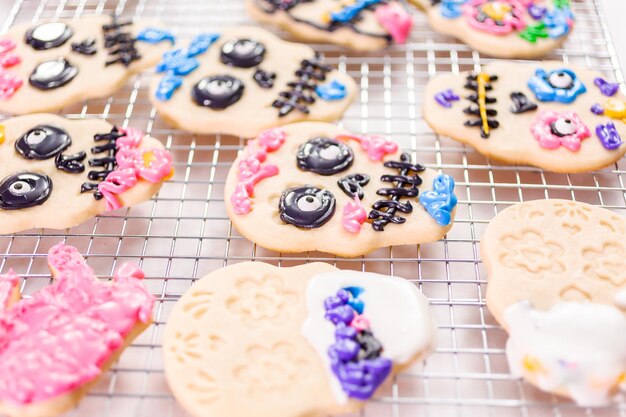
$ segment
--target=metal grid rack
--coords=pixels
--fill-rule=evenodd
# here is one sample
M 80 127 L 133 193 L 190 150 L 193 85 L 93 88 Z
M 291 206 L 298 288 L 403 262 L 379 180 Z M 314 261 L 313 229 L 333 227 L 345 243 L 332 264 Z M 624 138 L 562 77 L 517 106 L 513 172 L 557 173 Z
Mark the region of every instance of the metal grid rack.
M 423 14 L 415 11 L 416 28 L 408 44 L 377 53 L 359 54 L 327 45 L 315 45 L 330 62 L 357 79 L 361 94 L 340 123 L 350 130 L 393 136 L 423 164 L 446 172 L 456 178 L 459 201 L 456 224 L 444 240 L 432 244 L 381 249 L 365 257 L 345 261 L 318 252 L 284 256 L 255 246 L 234 231 L 224 210 L 223 184 L 230 165 L 245 143 L 242 139 L 225 136 L 200 136 L 169 128 L 150 105 L 147 90 L 152 73 L 135 76 L 123 89 L 107 99 L 89 101 L 61 112 L 71 118 L 104 118 L 115 124 L 140 128 L 162 140 L 175 157 L 176 175 L 152 201 L 88 221 L 80 226 L 60 231 L 39 229 L 0 238 L 0 274 L 12 268 L 25 278 L 22 291 L 25 296 L 50 283 L 45 254 L 60 239 L 79 248 L 98 275 L 109 278 L 120 261 L 137 261 L 147 273 L 146 283 L 158 301 L 155 308 L 155 324 L 143 333 L 70 416 L 186 416 L 168 391 L 163 372 L 161 345 L 164 325 L 174 304 L 194 280 L 223 265 L 253 259 L 288 266 L 319 259 L 340 267 L 393 274 L 413 280 L 429 299 L 439 325 L 439 346 L 429 360 L 394 378 L 365 409 L 362 416 L 494 416 L 503 417 L 568 416 L 626 416 L 626 402 L 604 409 L 579 409 L 571 403 L 542 393 L 509 375 L 504 354 L 505 333 L 495 322 L 483 303 L 487 276 L 480 261 L 478 242 L 487 223 L 500 210 L 516 202 L 550 197 L 584 201 L 624 213 L 626 198 L 624 162 L 593 174 L 569 175 L 555 174 L 524 166 L 508 166 L 492 162 L 469 148 L 432 132 L 421 117 L 424 84 L 436 73 L 477 69 L 489 60 L 447 37 L 431 32 Z M 240 0 L 15 0 L 0 0 L 0 18 L 7 17 L 0 33 L 16 22 L 104 13 L 161 19 L 182 37 L 239 23 L 249 23 Z M 585 65 L 605 73 L 608 78 L 624 82 L 598 0 L 574 0 L 572 6 L 577 16 L 577 28 L 563 48 L 554 52 L 549 58 Z

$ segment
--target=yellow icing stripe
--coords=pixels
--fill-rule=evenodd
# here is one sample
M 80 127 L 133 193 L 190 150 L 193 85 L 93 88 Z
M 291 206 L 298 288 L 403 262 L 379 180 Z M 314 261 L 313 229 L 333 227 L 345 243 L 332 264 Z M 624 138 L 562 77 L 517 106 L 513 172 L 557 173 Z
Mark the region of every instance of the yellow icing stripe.
M 480 115 L 482 122 L 482 127 L 484 134 L 488 136 L 490 132 L 487 115 L 486 100 L 486 85 L 490 80 L 490 76 L 486 73 L 481 72 L 477 75 L 477 79 L 476 79 L 478 87 L 477 93 L 478 95 L 478 103 Z
M 531 373 L 540 372 L 544 372 L 545 370 L 542 365 L 540 361 L 535 357 L 533 356 L 528 355 L 524 356 L 522 365 L 527 371 Z
M 0 124 L 0 145 L 4 143 L 5 139 L 5 129 L 4 125 Z

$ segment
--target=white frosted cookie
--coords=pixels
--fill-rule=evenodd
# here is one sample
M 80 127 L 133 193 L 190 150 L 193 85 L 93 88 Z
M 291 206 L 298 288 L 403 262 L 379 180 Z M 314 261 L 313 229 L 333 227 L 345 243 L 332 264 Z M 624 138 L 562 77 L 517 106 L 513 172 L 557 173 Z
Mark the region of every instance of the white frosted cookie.
M 425 11 L 434 30 L 456 38 L 482 53 L 499 58 L 535 58 L 540 57 L 559 47 L 567 38 L 573 29 L 574 19 L 569 0 L 408 0 Z
M 260 22 L 274 25 L 289 32 L 296 39 L 307 42 L 323 42 L 341 45 L 352 49 L 365 51 L 381 49 L 393 42 L 401 44 L 405 43 L 412 27 L 412 18 L 401 3 L 395 0 L 256 0 L 246 0 L 246 7 L 249 14 Z
M 263 247 L 281 252 L 300 252 L 317 250 L 348 257 L 358 256 L 385 246 L 431 242 L 441 239 L 452 226 L 457 201 L 452 178 L 412 162 L 411 154 L 401 152 L 394 141 L 377 136 L 354 135 L 333 125 L 322 123 L 298 123 L 262 132 L 256 139 L 250 141 L 231 167 L 225 185 L 225 201 L 228 214 L 235 228 L 244 236 Z
M 37 24 L 27 23 L 16 25 L 0 37 L 0 113 L 13 114 L 22 114 L 53 111 L 88 99 L 105 97 L 119 89 L 131 75 L 144 70 L 155 64 L 175 40 L 170 33 L 150 25 L 146 22 L 136 22 L 120 19 L 115 20 L 109 16 L 91 16 L 73 20 L 43 21 Z
M 144 273 L 134 265 L 127 263 L 117 269 L 111 282 L 100 282 L 75 248 L 61 243 L 49 249 L 48 262 L 53 278 L 52 284 L 20 300 L 18 276 L 11 270 L 5 275 L 0 275 L 0 414 L 15 417 L 50 417 L 58 415 L 76 406 L 81 399 L 118 358 L 131 341 L 152 323 L 153 298 L 141 283 Z
M 626 220 L 613 212 L 583 203 L 561 200 L 539 200 L 515 205 L 499 213 L 488 226 L 481 241 L 481 254 L 488 271 L 487 305 L 497 320 L 509 333 L 506 350 L 511 372 L 526 379 L 543 390 L 572 398 L 581 406 L 597 406 L 607 404 L 620 388 L 626 387 Z
M 412 363 L 425 357 L 435 346 L 436 329 L 425 298 L 415 285 L 404 279 L 378 274 L 339 270 L 325 263 L 314 263 L 288 268 L 281 268 L 258 262 L 245 262 L 215 271 L 196 282 L 179 300 L 169 316 L 163 342 L 165 375 L 175 397 L 190 414 L 197 417 L 227 416 L 232 417 L 321 417 L 358 411 L 386 380 Z
M 340 118 L 356 95 L 356 85 L 350 77 L 324 64 L 322 59 L 308 46 L 283 41 L 265 30 L 253 27 L 233 27 L 214 34 L 207 33 L 196 36 L 186 48 L 174 50 L 167 53 L 157 67 L 157 71 L 163 75 L 155 78 L 151 87 L 150 98 L 162 117 L 178 128 L 197 133 L 220 133 L 252 137 L 267 128 L 303 120 L 330 121 Z
M 438 133 L 470 145 L 486 156 L 509 163 L 528 164 L 556 172 L 569 173 L 589 172 L 611 165 L 624 155 L 626 148 L 621 138 L 626 137 L 626 97 L 619 92 L 619 84 L 607 82 L 599 74 L 580 67 L 549 61 L 536 64 L 524 64 L 504 61 L 484 66 L 483 72 L 439 75 L 430 80 L 425 91 L 424 117 L 430 126 Z
M 40 227 L 60 229 L 74 226 L 106 211 L 137 204 L 146 200 L 158 192 L 163 182 L 173 174 L 172 158 L 160 142 L 135 129 L 119 129 L 102 120 L 81 120 L 75 121 L 48 114 L 35 114 L 5 120 L 0 125 L 0 234 L 11 233 Z

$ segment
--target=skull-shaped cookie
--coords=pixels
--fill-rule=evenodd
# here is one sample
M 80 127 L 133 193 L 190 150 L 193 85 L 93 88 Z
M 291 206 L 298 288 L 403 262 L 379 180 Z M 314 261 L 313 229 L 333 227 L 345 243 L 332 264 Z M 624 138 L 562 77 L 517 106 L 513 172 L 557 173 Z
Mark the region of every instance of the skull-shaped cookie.
M 283 41 L 267 31 L 252 27 L 237 27 L 225 30 L 218 34 L 202 34 L 195 37 L 186 48 L 174 50 L 165 54 L 156 71 L 164 75 L 155 79 L 152 85 L 150 97 L 161 116 L 179 128 L 198 133 L 222 133 L 253 137 L 264 129 L 293 122 L 307 120 L 328 121 L 340 118 L 356 94 L 356 86 L 351 78 L 323 63 L 321 58 L 308 46 Z
M 173 174 L 172 158 L 159 142 L 132 128 L 120 129 L 100 120 L 87 120 L 73 121 L 49 114 L 35 114 L 6 120 L 0 126 L 0 158 L 3 162 L 0 168 L 0 233 L 12 233 L 36 227 L 65 228 L 73 226 L 104 212 L 139 203 L 149 198 L 159 190 L 163 181 Z
M 454 181 L 448 175 L 441 175 L 412 162 L 409 154 L 400 153 L 396 143 L 381 137 L 353 135 L 335 126 L 322 123 L 299 123 L 265 131 L 248 143 L 247 147 L 234 163 L 226 179 L 225 194 L 227 211 L 234 225 L 241 234 L 263 247 L 282 252 L 299 252 L 317 250 L 343 256 L 358 256 L 384 246 L 430 242 L 440 239 L 451 227 L 457 200 L 454 194 Z
M 155 64 L 174 40 L 170 33 L 154 27 L 150 27 L 145 23 L 113 18 L 108 16 L 92 16 L 74 20 L 43 21 L 37 24 L 27 23 L 14 26 L 5 34 L 0 36 L 0 112 L 10 114 L 23 114 L 58 110 L 86 99 L 105 97 L 119 88 L 128 77 Z

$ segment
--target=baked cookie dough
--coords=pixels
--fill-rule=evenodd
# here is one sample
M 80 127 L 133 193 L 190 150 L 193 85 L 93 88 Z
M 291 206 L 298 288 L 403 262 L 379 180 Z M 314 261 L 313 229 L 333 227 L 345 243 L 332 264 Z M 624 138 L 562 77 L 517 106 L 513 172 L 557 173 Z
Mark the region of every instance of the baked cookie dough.
M 115 272 L 112 282 L 100 282 L 75 248 L 58 243 L 47 255 L 54 282 L 25 299 L 20 300 L 18 276 L 12 271 L 0 276 L 0 413 L 14 417 L 51 417 L 73 408 L 117 359 L 132 340 L 151 324 L 154 299 L 142 285 L 143 272 L 132 264 L 124 264 Z
M 393 42 L 401 44 L 405 43 L 412 27 L 412 18 L 401 3 L 395 0 L 246 0 L 246 8 L 251 17 L 262 23 L 274 25 L 289 32 L 294 38 L 306 42 L 323 42 L 341 45 L 356 50 L 369 51 L 383 48 Z
M 438 133 L 470 145 L 488 157 L 509 163 L 533 165 L 550 171 L 565 173 L 577 173 L 593 171 L 613 164 L 625 154 L 626 148 L 621 138 L 626 138 L 626 97 L 619 92 L 619 85 L 603 79 L 601 75 L 581 67 L 552 61 L 536 64 L 526 64 L 510 62 L 499 62 L 482 67 L 484 72 L 439 75 L 431 79 L 425 90 L 424 116 L 429 125 Z
M 60 229 L 74 226 L 106 211 L 137 204 L 146 200 L 158 192 L 163 182 L 173 174 L 172 158 L 160 142 L 135 129 L 119 129 L 102 120 L 82 120 L 74 121 L 50 114 L 35 114 L 5 120 L 0 125 L 0 234 L 14 233 L 32 228 L 49 228 Z
M 11 114 L 22 114 L 54 111 L 89 99 L 105 97 L 119 89 L 131 75 L 144 70 L 157 63 L 163 53 L 170 47 L 174 40 L 171 34 L 145 22 L 135 22 L 104 16 L 90 16 L 76 20 L 64 19 L 53 21 L 43 21 L 35 25 L 28 23 L 16 25 L 0 37 L 0 113 Z
M 383 137 L 355 135 L 333 125 L 309 122 L 294 124 L 262 132 L 256 139 L 248 142 L 247 146 L 231 167 L 225 185 L 225 201 L 228 214 L 234 226 L 242 235 L 263 247 L 280 252 L 292 253 L 317 250 L 341 256 L 352 257 L 362 255 L 382 247 L 405 244 L 417 244 L 440 240 L 452 226 L 457 199 L 454 193 L 454 182 L 452 178 L 414 163 L 410 154 L 400 152 L 396 143 Z
M 409 0 L 425 11 L 434 30 L 456 38 L 482 53 L 499 58 L 535 58 L 543 56 L 560 46 L 567 38 L 573 29 L 574 19 L 569 0 Z
M 151 87 L 150 98 L 160 115 L 176 127 L 196 133 L 219 133 L 253 137 L 266 128 L 303 120 L 332 121 L 341 117 L 356 95 L 356 85 L 350 77 L 323 63 L 323 59 L 307 46 L 283 41 L 263 29 L 252 27 L 234 27 L 215 34 L 207 33 L 196 36 L 189 44 L 187 48 L 170 51 L 157 67 L 157 71 L 164 75 L 156 77 Z
M 228 416 L 233 417 L 319 417 L 357 412 L 386 380 L 412 363 L 425 357 L 435 346 L 436 329 L 426 299 L 414 285 L 405 279 L 370 273 L 340 270 L 324 263 L 314 263 L 288 268 L 280 268 L 259 262 L 246 262 L 220 269 L 197 281 L 179 300 L 169 316 L 163 342 L 165 376 L 176 399 L 192 415 L 198 417 Z
M 506 352 L 511 372 L 545 391 L 569 397 L 582 406 L 606 405 L 624 384 L 626 369 L 626 224 L 624 218 L 610 211 L 583 203 L 561 200 L 539 200 L 515 205 L 499 213 L 489 224 L 481 241 L 481 254 L 488 271 L 487 305 L 496 319 L 509 333 Z

